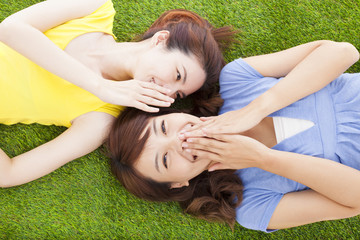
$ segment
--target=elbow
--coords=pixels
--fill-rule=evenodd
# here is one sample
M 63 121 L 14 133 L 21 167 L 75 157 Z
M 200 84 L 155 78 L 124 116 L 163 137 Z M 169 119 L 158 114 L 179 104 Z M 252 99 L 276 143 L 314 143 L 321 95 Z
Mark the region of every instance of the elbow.
M 13 187 L 18 185 L 20 185 L 16 183 L 16 178 L 12 177 L 14 175 L 12 174 L 11 173 L 11 169 L 7 169 L 7 171 L 2 171 L 0 174 L 0 188 L 8 188 Z
M 8 179 L 5 175 L 4 177 L 1 177 L 0 180 L 0 188 L 8 188 L 16 186 L 17 185 L 13 183 L 9 177 Z
M 350 208 L 350 211 L 346 213 L 343 217 L 344 218 L 349 218 L 354 217 L 360 215 L 360 207 L 352 207 L 354 208 Z
M 336 44 L 339 46 L 339 50 L 350 64 L 352 65 L 353 64 L 359 60 L 359 52 L 353 44 L 346 42 L 340 42 Z
M 17 28 L 18 30 L 19 22 L 11 16 L 7 18 L 0 23 L 0 41 L 6 43 L 12 40 L 12 36 L 14 32 L 15 32 Z
M 3 185 L 2 183 L 0 183 L 0 187 L 1 189 L 13 187 L 15 185 L 5 185 L 7 184 Z
M 9 183 L 5 182 L 0 182 L 0 187 L 1 189 L 5 188 L 9 188 L 14 186 L 16 186 Z

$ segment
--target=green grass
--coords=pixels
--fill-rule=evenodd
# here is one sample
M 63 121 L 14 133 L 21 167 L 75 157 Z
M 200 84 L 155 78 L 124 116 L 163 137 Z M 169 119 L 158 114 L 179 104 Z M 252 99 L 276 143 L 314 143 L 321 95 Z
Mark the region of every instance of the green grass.
M 6 189 L 0 189 L 0 239 L 117 239 L 121 238 L 148 239 L 358 239 L 360 231 L 359 217 L 336 221 L 323 222 L 281 231 L 270 234 L 247 230 L 237 225 L 233 231 L 225 225 L 205 222 L 182 214 L 176 203 L 148 203 L 133 197 L 121 187 L 110 173 L 103 149 L 99 149 L 94 152 L 65 166 L 49 175 L 22 186 Z M 185 8 L 196 12 L 210 20 L 216 26 L 231 25 L 242 31 L 237 37 L 243 44 L 236 44 L 226 52 L 226 59 L 230 61 L 237 58 L 276 51 L 314 40 L 325 39 L 350 42 L 359 48 L 360 22 L 359 1 L 344 0 L 340 1 L 333 0 L 311 1 L 300 0 L 296 1 L 280 0 L 263 1 L 257 0 L 208 0 L 188 1 L 172 0 L 114 1 L 117 12 L 114 31 L 120 41 L 127 41 L 146 29 L 163 11 L 174 8 Z M 18 124 L 13 126 L 0 125 L 0 147 L 11 156 L 15 156 L 55 137 L 65 129 L 53 126 L 29 125 Z M 0 0 L 0 20 L 14 12 L 32 4 L 38 0 Z M 358 63 L 348 71 L 353 72 L 360 71 Z

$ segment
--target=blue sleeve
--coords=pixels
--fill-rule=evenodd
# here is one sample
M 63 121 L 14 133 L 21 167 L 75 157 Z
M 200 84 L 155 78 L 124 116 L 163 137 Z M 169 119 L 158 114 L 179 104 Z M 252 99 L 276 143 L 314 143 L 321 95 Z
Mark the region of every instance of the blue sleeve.
M 219 115 L 220 114 L 230 111 L 239 109 L 245 106 L 258 96 L 267 90 L 275 84 L 278 80 L 278 79 L 266 77 L 262 76 L 257 70 L 252 67 L 242 59 L 238 59 L 226 65 L 221 72 L 220 77 L 220 94 L 224 101 L 224 104 L 220 111 Z
M 243 60 L 243 59 L 239 58 L 231 62 L 224 67 L 221 72 L 220 77 L 220 84 L 223 85 L 231 84 L 236 83 L 240 81 L 252 81 L 263 77 L 259 72 Z
M 246 228 L 254 230 L 258 230 L 269 233 L 270 232 L 276 231 L 276 229 L 267 229 L 269 223 L 275 209 L 282 198 L 283 194 L 268 190 L 260 189 L 251 189 L 253 190 L 244 191 L 244 199 L 240 206 L 236 210 L 236 219 L 239 224 Z

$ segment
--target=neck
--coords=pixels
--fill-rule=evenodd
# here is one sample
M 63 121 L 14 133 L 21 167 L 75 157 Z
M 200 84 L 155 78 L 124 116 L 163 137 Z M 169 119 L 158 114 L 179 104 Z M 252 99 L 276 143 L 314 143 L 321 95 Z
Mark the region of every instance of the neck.
M 276 145 L 277 143 L 276 138 L 273 121 L 272 117 L 266 117 L 257 125 L 251 129 L 247 131 L 242 133 L 244 135 L 253 138 L 262 143 L 266 146 L 270 148 Z
M 99 65 L 102 76 L 107 79 L 115 80 L 119 81 L 133 79 L 134 72 L 137 64 L 138 60 L 144 52 L 148 50 L 150 45 L 148 40 L 137 42 L 116 42 L 111 36 L 105 38 L 99 43 L 99 47 L 94 51 L 91 54 L 92 57 L 96 58 Z

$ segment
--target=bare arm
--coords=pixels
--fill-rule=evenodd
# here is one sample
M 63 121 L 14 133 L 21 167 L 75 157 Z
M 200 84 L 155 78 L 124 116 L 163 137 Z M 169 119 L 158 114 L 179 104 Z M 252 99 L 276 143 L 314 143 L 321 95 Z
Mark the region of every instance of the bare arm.
M 108 114 L 99 112 L 91 112 L 81 116 L 74 120 L 73 125 L 58 137 L 28 152 L 22 154 L 11 159 L 1 150 L 0 153 L 0 187 L 9 187 L 23 184 L 41 177 L 53 171 L 67 163 L 75 159 L 85 155 L 91 152 L 100 146 L 104 141 L 107 136 L 109 129 L 114 117 Z
M 285 77 L 274 86 L 268 90 L 242 109 L 231 111 L 216 117 L 206 118 L 202 118 L 205 122 L 190 129 L 186 136 L 192 136 L 203 135 L 198 129 L 205 128 L 205 132 L 210 134 L 237 133 L 243 132 L 250 129 L 260 122 L 266 116 L 295 102 L 300 99 L 309 95 L 321 89 L 339 76 L 358 60 L 359 54 L 355 47 L 348 43 L 328 41 L 324 40 L 307 43 L 280 52 L 246 58 L 244 60 L 258 71 L 264 76 L 271 77 Z
M 353 45 L 343 42 L 334 42 L 325 40 L 312 42 L 305 44 L 276 53 L 251 57 L 243 59 L 265 76 L 280 77 L 285 77 L 273 87 L 249 104 L 249 108 L 257 109 L 261 114 L 262 118 L 278 110 L 283 108 L 300 99 L 321 89 L 335 79 L 344 72 L 359 59 L 359 54 L 357 50 Z
M 290 193 L 284 195 L 273 214 L 268 227 L 270 229 L 279 229 L 292 227 L 320 221 L 347 218 L 360 214 L 360 204 L 358 200 L 360 196 L 360 190 L 359 186 L 360 180 L 360 172 L 357 170 L 333 161 L 293 153 L 277 151 L 273 150 L 268 159 L 270 163 L 265 165 L 263 169 L 301 183 L 311 188 L 313 190 L 308 190 Z
M 360 171 L 342 164 L 325 159 L 294 153 L 275 150 L 268 148 L 256 140 L 240 135 L 213 135 L 212 138 L 194 138 L 188 143 L 191 154 L 198 155 L 198 160 L 205 159 L 217 162 L 210 167 L 210 170 L 227 169 L 239 169 L 251 167 L 257 167 L 269 172 L 276 174 L 295 181 L 307 186 L 312 189 L 298 192 L 288 193 L 284 195 L 277 207 L 267 228 L 272 229 L 287 228 L 311 223 L 326 220 L 339 219 L 354 216 L 360 214 L 360 189 L 359 185 L 360 181 Z
M 153 83 L 136 80 L 125 82 L 117 82 L 105 79 L 101 75 L 96 73 L 58 47 L 42 33 L 47 30 L 73 19 L 80 18 L 89 15 L 107 1 L 105 0 L 48 0 L 36 4 L 14 14 L 5 19 L 0 25 L 0 40 L 7 45 L 40 66 L 52 73 L 90 92 L 104 101 L 112 104 L 135 107 L 145 111 L 153 112 L 159 109 L 147 105 L 167 107 L 173 102 L 173 99 L 167 96 L 168 90 Z
M 106 0 L 51 0 L 44 1 L 29 7 L 14 14 L 5 19 L 0 25 L 0 40 L 18 52 L 47 70 L 64 79 L 90 92 L 95 94 L 96 90 L 100 83 L 101 78 L 92 71 L 63 51 L 47 38 L 43 33 L 47 30 L 73 19 L 79 18 L 90 14 L 103 4 Z

